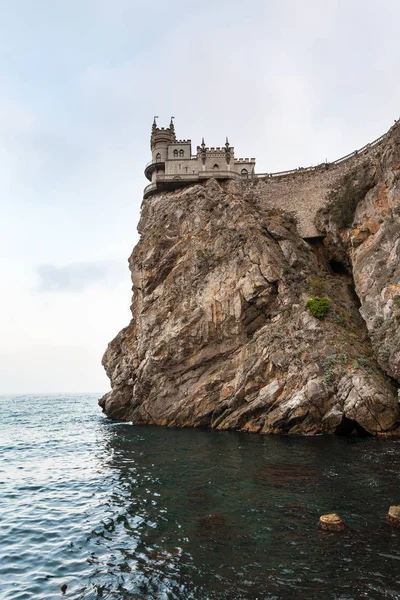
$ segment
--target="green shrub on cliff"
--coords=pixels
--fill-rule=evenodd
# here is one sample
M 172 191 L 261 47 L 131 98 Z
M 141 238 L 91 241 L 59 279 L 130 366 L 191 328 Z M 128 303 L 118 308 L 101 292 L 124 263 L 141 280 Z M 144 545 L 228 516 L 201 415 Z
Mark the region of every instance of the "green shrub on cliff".
M 314 317 L 321 319 L 325 316 L 330 309 L 330 302 L 328 298 L 324 297 L 313 297 L 306 301 L 306 306 Z

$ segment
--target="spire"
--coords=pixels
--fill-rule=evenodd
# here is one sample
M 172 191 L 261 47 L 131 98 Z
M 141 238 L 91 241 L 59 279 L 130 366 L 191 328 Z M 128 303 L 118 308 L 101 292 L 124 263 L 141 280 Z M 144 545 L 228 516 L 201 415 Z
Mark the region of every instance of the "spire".
M 152 150 L 153 148 L 153 140 L 155 135 L 157 131 L 157 125 L 156 120 L 158 117 L 159 116 L 154 116 L 151 133 L 150 146 Z
M 205 144 L 204 137 L 202 137 L 201 149 L 201 153 L 200 153 L 203 166 L 205 166 L 202 168 L 205 168 L 206 158 L 206 148 Z
M 176 118 L 172 116 L 170 122 L 170 126 L 169 126 L 172 136 L 173 141 L 176 141 L 176 136 L 174 126 L 173 119 Z
M 231 151 L 228 139 L 228 137 L 226 137 L 225 150 L 225 155 L 228 166 L 230 163 L 231 155 Z

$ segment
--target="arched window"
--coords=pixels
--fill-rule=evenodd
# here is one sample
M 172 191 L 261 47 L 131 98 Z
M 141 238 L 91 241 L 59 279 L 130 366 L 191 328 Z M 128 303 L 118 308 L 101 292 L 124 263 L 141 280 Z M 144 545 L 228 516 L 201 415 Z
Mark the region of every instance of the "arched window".
M 181 149 L 179 151 L 179 156 L 182 157 L 184 156 L 184 151 L 185 150 Z
M 219 166 L 218 164 L 214 164 L 213 169 L 215 171 L 219 170 Z
M 176 148 L 173 152 L 174 157 L 177 158 L 178 156 L 178 151 Z
M 156 162 L 161 162 L 161 154 L 159 153 L 157 153 L 156 158 Z
M 248 173 L 247 169 L 243 168 L 241 171 L 241 176 L 247 178 L 248 174 Z

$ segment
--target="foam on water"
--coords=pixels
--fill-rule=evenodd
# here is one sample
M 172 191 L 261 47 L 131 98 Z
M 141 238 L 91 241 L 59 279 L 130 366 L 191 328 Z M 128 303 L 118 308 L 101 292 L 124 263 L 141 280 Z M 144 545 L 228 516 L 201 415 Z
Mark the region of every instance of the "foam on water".
M 400 531 L 383 520 L 389 505 L 400 504 L 400 440 L 262 437 L 238 433 L 144 427 L 112 423 L 101 415 L 94 395 L 1 397 L 0 401 L 0 523 L 0 600 L 49 600 L 61 597 L 61 585 L 67 584 L 66 598 L 77 600 L 112 599 L 196 600 L 317 599 L 400 598 Z M 351 528 L 337 535 L 316 529 L 320 513 L 337 512 Z

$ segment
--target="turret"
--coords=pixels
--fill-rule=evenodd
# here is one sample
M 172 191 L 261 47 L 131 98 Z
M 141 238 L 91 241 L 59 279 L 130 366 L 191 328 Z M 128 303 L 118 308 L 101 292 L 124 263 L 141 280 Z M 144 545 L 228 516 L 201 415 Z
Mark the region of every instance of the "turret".
M 170 124 L 169 128 L 171 133 L 171 136 L 173 136 L 173 141 L 176 141 L 176 137 L 175 132 L 173 119 L 175 118 L 173 117 L 171 117 Z
M 157 126 L 156 119 L 158 117 L 155 117 L 152 127 L 151 140 L 151 148 L 154 159 L 157 153 L 160 152 L 163 159 L 165 160 L 166 156 L 166 149 L 168 144 L 174 142 L 176 139 L 174 126 L 173 122 L 173 118 L 171 118 L 170 126 L 167 128 L 160 128 Z
M 145 175 L 149 180 L 154 181 L 157 174 L 165 172 L 165 162 L 167 159 L 167 153 L 168 145 L 176 140 L 175 131 L 173 121 L 173 117 L 171 117 L 170 126 L 167 128 L 158 128 L 156 119 L 159 117 L 155 116 L 153 121 L 150 141 L 150 145 L 152 153 L 152 161 L 146 166 Z

